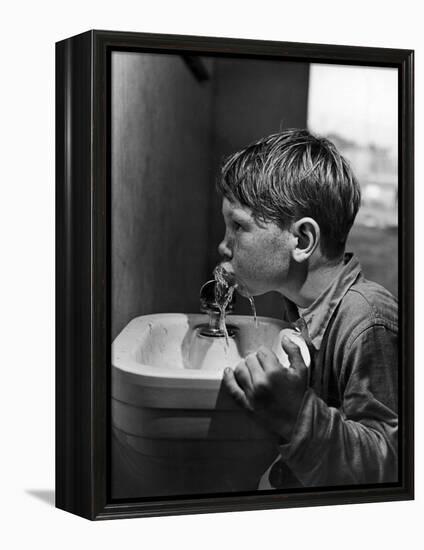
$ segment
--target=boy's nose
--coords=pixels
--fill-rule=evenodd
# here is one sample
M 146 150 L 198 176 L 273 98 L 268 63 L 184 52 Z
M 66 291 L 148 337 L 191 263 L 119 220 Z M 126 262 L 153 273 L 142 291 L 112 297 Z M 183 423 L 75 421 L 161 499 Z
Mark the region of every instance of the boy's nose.
M 220 244 L 219 243 L 218 250 L 219 254 L 226 259 L 231 259 L 232 257 L 232 253 L 228 245 L 226 238 L 224 238 Z

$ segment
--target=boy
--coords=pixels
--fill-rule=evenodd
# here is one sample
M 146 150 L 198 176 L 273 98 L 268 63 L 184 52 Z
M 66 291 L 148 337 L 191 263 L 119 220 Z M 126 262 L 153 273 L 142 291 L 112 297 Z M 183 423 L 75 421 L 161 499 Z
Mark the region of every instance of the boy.
M 312 362 L 308 370 L 297 346 L 285 338 L 282 343 L 291 363 L 290 369 L 284 369 L 270 350 L 263 348 L 248 357 L 234 369 L 225 369 L 224 385 L 233 397 L 278 438 L 280 459 L 269 470 L 268 480 L 271 487 L 348 485 L 397 481 L 397 304 L 395 298 L 382 287 L 364 279 L 358 261 L 350 254 L 345 254 L 345 244 L 360 204 L 359 186 L 348 164 L 330 141 L 313 136 L 307 130 L 288 130 L 264 139 L 231 156 L 223 166 L 219 188 L 223 196 L 223 212 L 226 228 L 225 237 L 219 247 L 225 266 L 233 275 L 242 293 L 257 295 L 276 290 L 286 299 L 288 319 L 299 326 L 311 352 Z

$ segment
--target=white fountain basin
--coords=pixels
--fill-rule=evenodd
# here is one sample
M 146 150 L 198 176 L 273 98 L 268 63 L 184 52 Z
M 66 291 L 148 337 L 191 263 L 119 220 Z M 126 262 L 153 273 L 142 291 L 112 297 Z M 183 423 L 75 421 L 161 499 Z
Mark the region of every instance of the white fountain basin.
M 276 319 L 259 317 L 256 326 L 252 317 L 230 315 L 226 322 L 238 328 L 236 339 L 229 338 L 228 347 L 223 338 L 205 338 L 198 335 L 198 327 L 208 323 L 207 315 L 189 314 L 157 314 L 134 318 L 116 338 L 112 347 L 112 497 L 121 498 L 253 490 L 257 488 L 260 477 L 277 455 L 277 442 L 250 414 L 236 404 L 222 385 L 222 371 L 227 366 L 234 367 L 240 360 L 264 345 L 274 350 L 282 363 L 287 365 L 287 358 L 281 346 L 282 331 L 286 332 L 288 325 Z

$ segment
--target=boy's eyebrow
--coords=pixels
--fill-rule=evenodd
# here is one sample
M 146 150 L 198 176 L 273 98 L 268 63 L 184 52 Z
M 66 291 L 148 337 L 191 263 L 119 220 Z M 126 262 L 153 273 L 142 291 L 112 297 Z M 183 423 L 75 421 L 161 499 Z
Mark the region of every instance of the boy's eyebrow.
M 240 221 L 247 222 L 252 221 L 253 217 L 252 213 L 249 211 L 247 211 L 243 208 L 239 207 L 233 203 L 224 201 L 222 205 L 222 209 L 221 209 L 223 217 L 226 218 L 236 219 Z
M 251 214 L 244 211 L 244 210 L 239 209 L 235 209 L 231 211 L 231 214 L 234 219 L 235 218 L 239 219 L 241 221 L 251 221 L 252 217 L 252 215 Z

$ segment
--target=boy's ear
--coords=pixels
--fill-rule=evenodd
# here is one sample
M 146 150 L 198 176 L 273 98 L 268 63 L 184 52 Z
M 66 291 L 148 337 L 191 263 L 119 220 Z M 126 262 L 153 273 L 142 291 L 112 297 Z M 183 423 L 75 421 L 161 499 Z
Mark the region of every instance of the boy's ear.
M 304 217 L 293 223 L 291 230 L 297 239 L 297 246 L 292 250 L 293 259 L 299 263 L 301 263 L 309 259 L 310 257 L 320 244 L 320 228 L 317 222 L 312 218 L 308 217 Z

